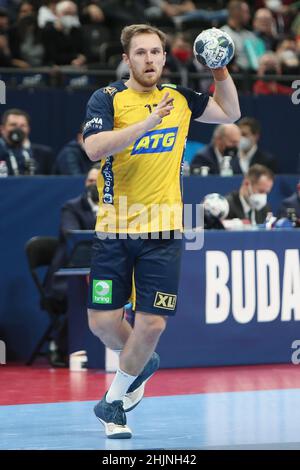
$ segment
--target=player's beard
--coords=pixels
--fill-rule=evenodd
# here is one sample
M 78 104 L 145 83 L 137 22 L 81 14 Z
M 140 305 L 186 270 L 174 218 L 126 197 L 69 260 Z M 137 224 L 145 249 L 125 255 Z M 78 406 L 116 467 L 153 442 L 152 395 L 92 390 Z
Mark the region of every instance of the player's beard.
M 159 74 L 157 70 L 151 75 L 147 76 L 147 74 L 143 72 L 144 73 L 140 73 L 133 69 L 131 71 L 133 77 L 138 84 L 146 88 L 152 88 L 158 81 L 161 75 L 161 71 Z

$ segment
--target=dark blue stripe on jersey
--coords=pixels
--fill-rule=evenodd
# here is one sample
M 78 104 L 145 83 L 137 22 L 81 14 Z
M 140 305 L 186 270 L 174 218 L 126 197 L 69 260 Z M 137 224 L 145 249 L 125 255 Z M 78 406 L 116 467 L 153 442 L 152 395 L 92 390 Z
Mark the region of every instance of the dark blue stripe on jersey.
M 102 198 L 102 202 L 105 204 L 113 204 L 114 202 L 114 178 L 112 166 L 113 162 L 113 156 L 109 156 L 108 158 L 107 156 L 105 163 L 102 168 L 102 174 L 104 181 L 103 193 Z
M 200 93 L 196 92 L 191 89 L 179 85 L 175 85 L 164 84 L 159 87 L 161 88 L 170 88 L 175 90 L 183 95 L 186 99 L 189 107 L 192 113 L 191 119 L 196 119 L 202 115 L 207 105 L 210 96 L 206 93 Z

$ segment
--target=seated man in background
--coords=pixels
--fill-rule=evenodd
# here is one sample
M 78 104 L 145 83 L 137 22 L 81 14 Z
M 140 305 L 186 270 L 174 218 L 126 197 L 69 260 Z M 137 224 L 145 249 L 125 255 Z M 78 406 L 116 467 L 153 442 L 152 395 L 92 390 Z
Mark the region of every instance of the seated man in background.
M 52 167 L 54 158 L 53 153 L 50 147 L 33 143 L 29 140 L 30 130 L 30 117 L 25 111 L 18 109 L 9 109 L 3 113 L 2 118 L 0 145 L 0 161 L 4 161 L 7 171 L 7 175 L 46 175 L 51 174 Z
M 260 164 L 265 166 L 271 169 L 275 174 L 277 171 L 277 164 L 275 159 L 272 155 L 267 153 L 263 151 L 258 148 L 258 143 L 260 136 L 261 130 L 259 122 L 255 119 L 250 117 L 244 117 L 237 123 L 241 131 L 241 138 L 239 148 L 239 164 L 243 173 L 246 174 L 250 167 L 256 164 Z
M 281 205 L 278 212 L 278 218 L 286 217 L 289 215 L 287 211 L 293 209 L 294 212 L 299 220 L 300 220 L 300 180 L 299 180 L 297 185 L 296 192 L 295 192 L 290 196 L 282 201 Z
M 193 159 L 191 165 L 191 173 L 198 174 L 200 173 L 199 169 L 204 166 L 209 168 L 209 174 L 222 174 L 225 161 L 223 157 L 227 156 L 231 157 L 230 162 L 231 173 L 239 174 L 241 171 L 238 161 L 237 155 L 241 137 L 241 132 L 238 126 L 234 124 L 221 124 L 216 127 L 213 134 L 211 142 L 197 153 Z
M 67 281 L 65 277 L 55 275 L 56 271 L 67 264 L 68 260 L 67 249 L 67 236 L 70 230 L 94 230 L 98 208 L 98 192 L 96 184 L 99 171 L 99 164 L 94 164 L 93 168 L 88 172 L 85 182 L 85 189 L 82 194 L 75 198 L 67 201 L 63 206 L 61 210 L 59 244 L 50 266 L 48 270 L 45 282 L 45 286 L 48 296 L 54 298 L 60 302 L 65 302 L 67 306 Z M 56 340 L 56 347 L 52 356 L 50 354 L 50 361 L 53 366 L 61 365 L 66 362 L 67 348 L 67 333 L 64 327 Z
M 82 129 L 82 125 L 76 137 L 76 138 L 67 143 L 60 151 L 56 159 L 53 170 L 53 173 L 59 175 L 73 175 L 86 174 L 92 168 L 93 164 L 86 154 L 83 146 Z
M 232 219 L 236 218 L 241 219 L 244 223 L 253 225 L 262 224 L 265 220 L 267 215 L 271 210 L 270 206 L 267 203 L 267 196 L 273 187 L 274 175 L 272 171 L 268 168 L 258 164 L 252 166 L 244 177 L 240 189 L 229 193 L 226 197 L 229 204 L 229 211 L 227 219 Z

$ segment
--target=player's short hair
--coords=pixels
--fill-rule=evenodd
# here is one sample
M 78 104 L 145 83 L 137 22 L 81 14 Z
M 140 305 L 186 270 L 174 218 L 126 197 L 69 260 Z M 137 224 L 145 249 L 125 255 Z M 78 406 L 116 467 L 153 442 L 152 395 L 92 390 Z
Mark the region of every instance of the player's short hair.
M 250 117 L 244 117 L 238 122 L 238 126 L 240 127 L 243 126 L 247 126 L 250 128 L 251 132 L 251 133 L 255 135 L 260 134 L 261 131 L 261 127 L 259 121 L 254 118 Z
M 130 47 L 131 39 L 135 36 L 141 34 L 157 34 L 162 44 L 163 50 L 165 50 L 167 40 L 166 36 L 162 31 L 155 27 L 150 25 L 144 24 L 134 24 L 129 26 L 124 27 L 121 33 L 121 43 L 123 47 L 125 53 L 128 54 Z
M 273 181 L 274 181 L 274 174 L 271 169 L 259 164 L 253 164 L 255 165 L 251 166 L 245 176 L 246 178 L 250 180 L 251 183 L 257 183 L 259 179 L 261 176 L 265 176 Z
M 30 117 L 28 113 L 20 109 L 16 108 L 12 108 L 7 110 L 2 114 L 1 120 L 1 124 L 4 126 L 5 125 L 7 121 L 9 116 L 11 115 L 24 116 L 26 119 L 29 126 L 30 124 Z

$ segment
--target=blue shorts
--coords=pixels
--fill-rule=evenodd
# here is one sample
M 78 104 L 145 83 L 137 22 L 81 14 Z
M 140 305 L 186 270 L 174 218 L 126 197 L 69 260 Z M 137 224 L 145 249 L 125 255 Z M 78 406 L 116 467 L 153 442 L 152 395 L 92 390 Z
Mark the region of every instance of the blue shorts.
M 181 258 L 182 239 L 173 237 L 175 232 L 171 232 L 171 239 L 163 239 L 160 233 L 159 239 L 133 239 L 109 238 L 101 239 L 95 234 L 92 252 L 92 258 L 88 299 L 88 308 L 96 310 L 110 310 L 122 308 L 128 301 L 132 292 L 133 272 L 136 297 L 136 303 L 135 310 L 160 315 L 174 315 L 176 310 Z

